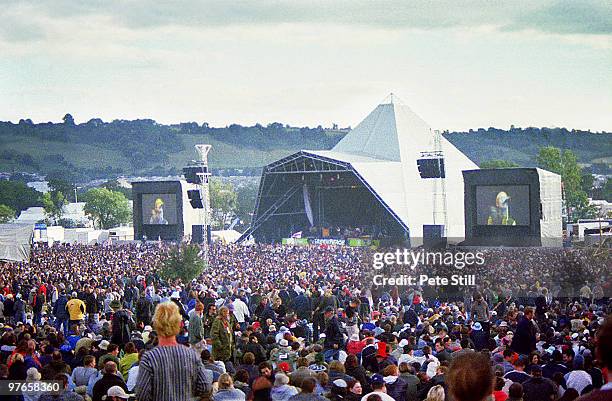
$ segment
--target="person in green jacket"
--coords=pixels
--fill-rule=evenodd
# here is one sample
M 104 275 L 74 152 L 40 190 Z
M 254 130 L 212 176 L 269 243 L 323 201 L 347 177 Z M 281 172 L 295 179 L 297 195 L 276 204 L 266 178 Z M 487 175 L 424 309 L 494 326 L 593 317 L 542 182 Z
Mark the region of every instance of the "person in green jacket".
M 124 356 L 120 359 L 119 366 L 120 371 L 126 381 L 127 379 L 129 370 L 138 360 L 138 350 L 133 342 L 128 342 L 125 347 L 124 352 Z
M 202 341 L 204 338 L 204 330 L 202 317 L 204 308 L 204 304 L 197 302 L 195 306 L 194 311 L 191 315 L 189 321 L 189 342 L 192 347 L 197 348 L 201 345 Z
M 211 328 L 212 350 L 212 355 L 215 360 L 226 362 L 231 360 L 233 355 L 234 349 L 233 333 L 229 315 L 229 309 L 225 306 L 220 308 L 218 316 L 214 321 Z

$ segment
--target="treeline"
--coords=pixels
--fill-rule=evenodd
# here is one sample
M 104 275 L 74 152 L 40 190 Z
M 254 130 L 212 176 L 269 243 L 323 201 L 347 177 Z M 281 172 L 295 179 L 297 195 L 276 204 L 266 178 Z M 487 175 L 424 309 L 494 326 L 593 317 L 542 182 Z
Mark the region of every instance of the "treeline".
M 537 165 L 537 156 L 540 148 L 548 146 L 570 150 L 577 156 L 579 163 L 591 165 L 592 173 L 601 174 L 611 174 L 609 160 L 600 162 L 596 159 L 612 158 L 612 132 L 594 133 L 582 130 L 569 130 L 565 128 L 538 128 L 534 127 L 522 128 L 511 127 L 510 131 L 491 127 L 487 129 L 482 128 L 465 132 L 443 132 L 445 137 L 474 161 L 478 164 L 484 161 L 494 159 L 502 159 L 514 162 L 521 166 L 529 167 Z
M 151 119 L 102 121 L 98 117 L 78 125 L 68 113 L 61 123 L 34 123 L 27 118 L 16 123 L 0 121 L 0 171 L 11 172 L 24 171 L 68 176 L 69 181 L 78 182 L 115 177 L 119 175 L 179 175 L 194 143 L 228 144 L 232 147 L 215 146 L 215 158 L 232 162 L 212 167 L 220 168 L 220 174 L 258 175 L 262 165 L 275 159 L 270 153 L 282 154 L 301 149 L 330 149 L 347 133 L 348 129 L 293 127 L 279 123 L 249 126 L 234 124 L 224 127 L 212 127 L 205 123 L 192 122 L 164 125 Z M 508 160 L 522 166 L 535 166 L 539 147 L 550 146 L 572 150 L 577 156 L 579 162 L 590 166 L 593 173 L 611 174 L 609 161 L 612 138 L 611 134 L 559 128 L 514 128 L 504 130 L 491 127 L 463 132 L 446 132 L 442 134 L 476 163 L 494 159 Z M 103 161 L 94 163 L 89 160 L 90 155 L 79 145 L 88 145 L 105 152 Z M 51 144 L 50 149 L 45 149 L 45 144 Z
M 320 126 L 315 128 L 303 127 L 292 127 L 278 123 L 264 125 L 245 126 L 234 124 L 222 128 L 211 127 L 206 123 L 199 124 L 194 122 L 166 125 L 158 123 L 151 119 L 125 120 L 115 120 L 106 123 L 98 117 L 77 125 L 71 115 L 67 114 L 63 119 L 64 123 L 34 123 L 28 119 L 22 119 L 17 124 L 10 122 L 0 122 L 0 145 L 14 143 L 13 149 L 0 152 L 0 165 L 6 171 L 24 171 L 48 173 L 50 169 L 64 171 L 71 174 L 78 180 L 106 178 L 122 174 L 161 175 L 171 175 L 180 173 L 182 166 L 174 165 L 171 156 L 187 149 L 183 140 L 187 137 L 196 138 L 201 136 L 203 142 L 214 140 L 247 149 L 255 149 L 263 153 L 275 149 L 291 149 L 296 148 L 325 149 L 331 148 L 346 132 L 335 130 L 327 130 Z M 69 162 L 63 154 L 41 150 L 37 156 L 22 151 L 16 143 L 37 144 L 51 143 L 68 145 L 62 151 L 70 153 L 70 147 L 80 144 L 91 145 L 120 156 L 122 160 L 127 160 L 128 165 L 122 164 L 86 167 Z M 246 174 L 255 174 L 251 169 L 262 167 L 243 159 L 244 165 L 231 166 L 237 169 L 247 169 Z M 78 156 L 86 161 L 87 155 Z

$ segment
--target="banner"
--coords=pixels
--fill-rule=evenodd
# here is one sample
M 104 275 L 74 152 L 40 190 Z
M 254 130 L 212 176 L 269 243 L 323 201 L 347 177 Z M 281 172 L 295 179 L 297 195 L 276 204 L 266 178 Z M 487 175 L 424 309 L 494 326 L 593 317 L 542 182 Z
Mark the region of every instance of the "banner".
M 312 227 L 314 225 L 313 214 L 310 200 L 308 187 L 306 183 L 303 186 L 303 195 L 305 208 L 305 212 L 307 216 L 309 222 Z
M 367 238 L 350 238 L 346 241 L 350 247 L 367 247 L 378 248 L 380 245 L 380 240 L 374 240 Z
M 346 241 L 342 239 L 319 238 L 312 238 L 311 240 L 310 238 L 310 243 L 314 245 L 320 245 L 324 244 L 329 245 L 345 245 Z
M 282 245 L 293 245 L 304 246 L 308 245 L 308 239 L 306 238 L 283 238 L 282 241 Z

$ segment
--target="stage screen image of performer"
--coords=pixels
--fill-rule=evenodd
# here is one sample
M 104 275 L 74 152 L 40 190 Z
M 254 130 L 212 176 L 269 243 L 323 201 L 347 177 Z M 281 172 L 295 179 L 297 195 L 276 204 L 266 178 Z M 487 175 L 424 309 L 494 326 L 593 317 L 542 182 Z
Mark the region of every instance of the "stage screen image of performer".
M 142 194 L 142 206 L 143 224 L 158 225 L 170 225 L 177 224 L 176 195 L 174 194 Z
M 529 225 L 530 221 L 529 185 L 518 185 L 514 186 L 476 186 L 477 225 L 493 225 L 514 226 Z

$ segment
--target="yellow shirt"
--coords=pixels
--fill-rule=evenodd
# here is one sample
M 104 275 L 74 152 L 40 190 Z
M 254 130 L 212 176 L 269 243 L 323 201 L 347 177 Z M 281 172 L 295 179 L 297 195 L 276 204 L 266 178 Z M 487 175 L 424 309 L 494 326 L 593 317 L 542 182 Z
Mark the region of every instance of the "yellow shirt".
M 73 298 L 67 302 L 66 307 L 70 316 L 70 320 L 83 320 L 86 308 L 84 302 L 77 298 Z

